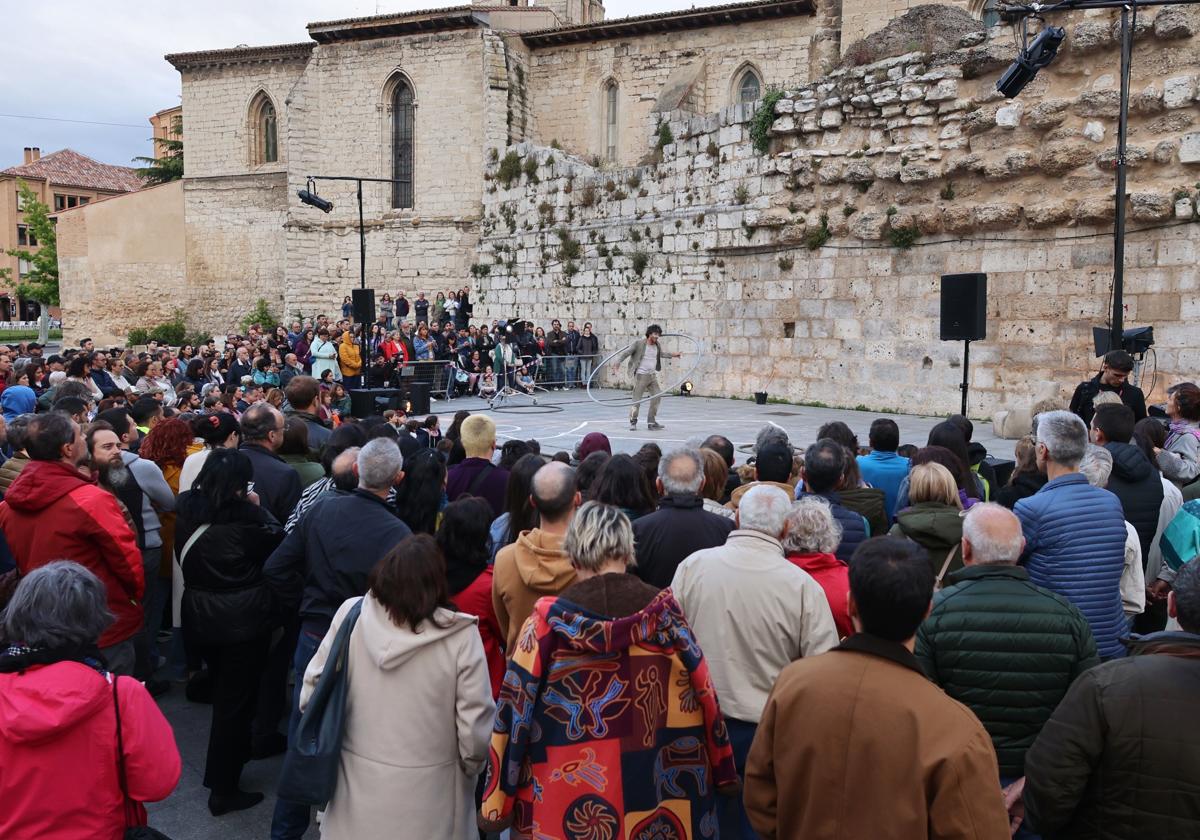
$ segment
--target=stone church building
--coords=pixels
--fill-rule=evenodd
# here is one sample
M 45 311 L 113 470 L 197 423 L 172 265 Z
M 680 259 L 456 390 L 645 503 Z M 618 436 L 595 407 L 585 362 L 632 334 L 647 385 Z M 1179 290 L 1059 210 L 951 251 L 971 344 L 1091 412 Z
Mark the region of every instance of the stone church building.
M 387 179 L 363 184 L 367 285 L 380 293 L 474 287 L 480 316 L 591 319 L 612 344 L 656 319 L 704 339 L 712 358 L 697 379 L 697 392 L 741 395 L 760 389 L 799 401 L 902 409 L 925 390 L 937 411 L 957 406 L 958 347 L 937 342 L 937 277 L 945 271 L 990 272 L 989 341 L 972 348 L 980 414 L 1047 381 L 1075 382 L 1091 367 L 1090 325 L 1102 325 L 1111 266 L 1113 103 L 1116 48 L 1109 15 L 1074 14 L 1069 53 L 1010 104 L 994 92 L 994 81 L 1014 55 L 1009 30 L 985 27 L 954 3 L 932 13 L 905 0 L 762 0 L 606 21 L 601 0 L 513 1 L 309 24 L 306 42 L 167 55 L 180 74 L 186 141 L 184 181 L 60 217 L 64 320 L 92 333 L 119 336 L 183 308 L 190 325 L 224 332 L 261 297 L 285 318 L 335 312 L 360 277 L 356 184 L 321 176 Z M 1150 232 L 1129 237 L 1128 318 L 1156 324 L 1163 377 L 1195 371 L 1200 360 L 1184 325 L 1196 317 L 1194 189 L 1200 161 L 1195 20 L 1165 9 L 1149 20 L 1135 60 L 1136 107 L 1129 140 L 1141 154 L 1130 176 L 1134 216 Z M 310 179 L 334 209 L 327 215 L 298 201 Z M 763 125 L 762 98 L 773 93 Z

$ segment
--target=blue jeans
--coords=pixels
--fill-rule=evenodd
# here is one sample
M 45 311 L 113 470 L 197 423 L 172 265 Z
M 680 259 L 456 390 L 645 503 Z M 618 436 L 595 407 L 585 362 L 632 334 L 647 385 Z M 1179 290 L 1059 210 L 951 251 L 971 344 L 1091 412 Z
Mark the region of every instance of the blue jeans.
M 724 838 L 741 838 L 741 840 L 757 840 L 758 836 L 754 831 L 746 815 L 741 794 L 733 796 L 717 796 L 720 836 Z M 744 783 L 746 760 L 757 729 L 757 724 L 726 717 L 725 721 L 729 735 L 738 777 Z
M 299 840 L 307 830 L 311 817 L 309 805 L 289 801 L 280 798 L 276 800 L 271 827 L 271 840 Z M 299 634 L 294 657 L 295 681 L 294 692 L 288 727 L 288 736 L 289 744 L 294 741 L 300 718 L 299 699 L 303 683 L 304 674 L 322 641 L 321 637 L 302 629 Z
M 547 366 L 545 384 L 548 387 L 563 387 L 562 374 L 562 358 L 555 356 L 546 356 L 545 359 Z

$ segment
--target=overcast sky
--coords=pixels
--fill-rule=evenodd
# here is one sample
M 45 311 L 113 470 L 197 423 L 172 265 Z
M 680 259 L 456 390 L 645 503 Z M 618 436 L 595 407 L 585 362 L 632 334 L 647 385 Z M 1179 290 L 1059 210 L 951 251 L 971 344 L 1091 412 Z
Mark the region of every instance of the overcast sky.
M 121 0 L 56 0 L 5 4 L 4 17 L 9 37 L 0 66 L 0 169 L 21 163 L 24 146 L 39 146 L 44 154 L 67 147 L 107 163 L 128 165 L 133 156 L 151 154 L 149 116 L 180 101 L 180 76 L 162 57 L 175 52 L 305 41 L 306 23 L 458 4 L 423 0 L 208 0 L 183 4 Z M 719 4 L 729 0 L 608 0 L 606 18 Z M 28 118 L 43 117 L 120 125 L 101 125 Z

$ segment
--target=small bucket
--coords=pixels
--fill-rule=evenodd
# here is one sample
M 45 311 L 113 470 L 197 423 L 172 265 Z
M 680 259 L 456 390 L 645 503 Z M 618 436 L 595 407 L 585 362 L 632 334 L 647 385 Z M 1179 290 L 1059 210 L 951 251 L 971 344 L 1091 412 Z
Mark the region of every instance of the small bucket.
M 769 392 L 761 391 L 759 392 L 754 392 L 754 399 L 757 405 L 767 405 L 768 393 Z

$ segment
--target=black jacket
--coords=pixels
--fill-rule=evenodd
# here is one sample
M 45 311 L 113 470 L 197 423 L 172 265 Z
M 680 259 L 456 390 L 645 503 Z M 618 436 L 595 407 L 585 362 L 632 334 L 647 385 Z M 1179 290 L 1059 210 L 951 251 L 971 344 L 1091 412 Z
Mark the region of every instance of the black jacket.
M 1200 728 L 1194 719 L 1200 695 L 1200 635 L 1183 632 L 1162 632 L 1126 641 L 1130 655 L 1089 669 L 1076 680 L 1026 755 L 1024 801 L 1029 828 L 1047 838 L 1074 838 L 1092 840 L 1129 840 L 1200 837 Z
M 186 551 L 182 565 L 185 586 L 182 603 L 183 628 L 189 638 L 200 644 L 228 644 L 249 641 L 271 631 L 277 613 L 262 573 L 263 565 L 285 536 L 280 523 L 262 507 L 245 501 L 213 514 L 204 496 L 188 491 L 179 496 L 175 543 L 181 552 L 202 524 L 209 526 Z
M 361 489 L 350 493 L 332 493 L 324 495 L 301 517 L 299 523 L 267 561 L 264 571 L 270 589 L 288 613 L 298 609 L 305 630 L 324 636 L 337 609 L 347 599 L 366 594 L 368 576 L 374 565 L 412 531 L 381 498 Z
M 1156 532 L 1164 492 L 1159 472 L 1138 447 L 1125 443 L 1109 443 L 1104 445 L 1113 457 L 1113 468 L 1106 488 L 1120 499 L 1126 521 L 1133 525 L 1138 534 L 1144 566 L 1148 559 L 1151 545 Z
M 677 566 L 693 552 L 723 545 L 730 531 L 734 530 L 734 520 L 705 511 L 702 499 L 696 496 L 668 496 L 661 499 L 657 511 L 639 518 L 633 523 L 637 565 L 633 572 L 644 581 L 661 589 L 671 585 Z
M 1144 393 L 1134 385 L 1127 383 L 1119 387 L 1106 386 L 1099 381 L 1102 375 L 1098 374 L 1091 379 L 1079 384 L 1072 397 L 1069 408 L 1084 420 L 1085 424 L 1090 425 L 1095 413 L 1094 399 L 1102 391 L 1111 391 L 1117 393 L 1123 403 L 1133 410 L 1136 422 L 1147 417 Z
M 1032 496 L 1047 483 L 1047 476 L 1041 473 L 1019 473 L 1012 482 L 995 492 L 994 500 L 1010 510 L 1014 508 L 1016 503 L 1022 499 Z
M 278 456 L 266 448 L 255 444 L 243 444 L 240 448 L 241 452 L 250 458 L 253 466 L 254 490 L 259 497 L 262 505 L 280 522 L 286 522 L 299 500 L 302 489 L 299 477 L 295 470 Z

